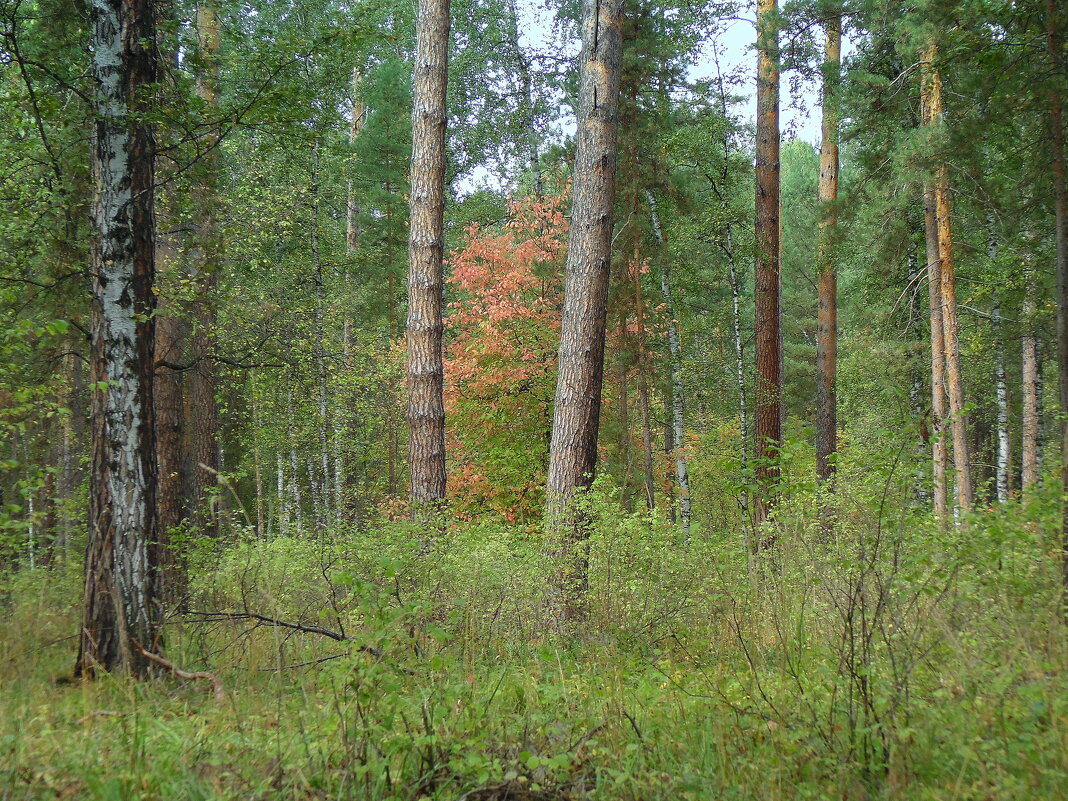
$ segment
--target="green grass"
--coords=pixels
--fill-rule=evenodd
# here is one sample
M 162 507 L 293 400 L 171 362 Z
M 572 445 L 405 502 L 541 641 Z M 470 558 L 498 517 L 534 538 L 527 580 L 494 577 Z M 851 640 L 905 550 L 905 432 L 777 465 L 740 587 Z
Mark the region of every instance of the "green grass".
M 220 702 L 205 681 L 160 680 L 138 683 L 115 677 L 71 684 L 78 581 L 75 568 L 15 574 L 5 582 L 6 607 L 0 627 L 0 798 L 157 799 L 393 798 L 486 799 L 1023 799 L 1068 797 L 1068 672 L 1055 555 L 1041 532 L 1057 528 L 1041 509 L 987 514 L 948 534 L 906 510 L 890 521 L 862 511 L 841 514 L 838 536 L 823 542 L 804 503 L 782 508 L 776 546 L 751 566 L 735 535 L 679 544 L 669 527 L 602 508 L 591 545 L 590 620 L 572 637 L 562 638 L 544 628 L 547 564 L 539 535 L 494 525 L 458 526 L 427 555 L 412 547 L 411 533 L 395 527 L 316 542 L 284 539 L 206 549 L 192 564 L 193 607 L 199 611 L 249 610 L 337 629 L 384 652 L 380 659 L 320 636 L 230 621 L 196 622 L 188 616 L 168 619 L 165 652 L 179 667 L 213 671 L 226 690 Z

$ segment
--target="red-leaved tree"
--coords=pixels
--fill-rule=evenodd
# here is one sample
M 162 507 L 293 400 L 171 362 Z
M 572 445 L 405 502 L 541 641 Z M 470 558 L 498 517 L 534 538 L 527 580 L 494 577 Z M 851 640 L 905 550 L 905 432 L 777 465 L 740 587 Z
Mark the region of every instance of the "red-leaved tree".
M 445 363 L 445 400 L 448 419 L 449 480 L 448 492 L 454 508 L 463 515 L 494 511 L 511 521 L 535 520 L 541 513 L 551 425 L 562 292 L 562 263 L 568 226 L 562 208 L 567 192 L 539 201 L 532 198 L 513 204 L 511 219 L 498 230 L 470 226 L 465 247 L 451 256 L 450 295 L 446 323 L 449 341 Z

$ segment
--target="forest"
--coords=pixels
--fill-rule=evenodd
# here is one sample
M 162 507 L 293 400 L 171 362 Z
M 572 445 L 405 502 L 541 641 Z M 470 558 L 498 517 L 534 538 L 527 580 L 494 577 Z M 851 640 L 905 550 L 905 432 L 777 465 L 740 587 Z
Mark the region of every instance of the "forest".
M 1068 182 L 1065 159 L 1068 3 L 1044 0 L 0 0 L 0 801 L 39 799 L 438 799 L 442 801 L 698 800 L 988 801 L 1068 798 Z

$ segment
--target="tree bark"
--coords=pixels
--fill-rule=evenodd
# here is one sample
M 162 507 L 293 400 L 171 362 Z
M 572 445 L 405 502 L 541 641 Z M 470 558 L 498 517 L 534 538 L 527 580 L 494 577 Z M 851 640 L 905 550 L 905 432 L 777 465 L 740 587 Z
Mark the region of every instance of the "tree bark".
M 932 472 L 933 488 L 932 493 L 935 515 L 942 522 L 948 521 L 948 488 L 947 483 L 948 451 L 945 433 L 946 411 L 944 328 L 942 317 L 941 266 L 938 239 L 937 216 L 934 187 L 929 181 L 924 188 L 925 237 L 930 309 L 931 346 L 931 386 L 932 390 L 930 438 L 932 449 Z
M 1039 421 L 1039 378 L 1037 340 L 1035 334 L 1035 319 L 1038 287 L 1030 254 L 1025 259 L 1025 292 L 1022 307 L 1024 329 L 1021 348 L 1022 379 L 1021 448 L 1021 497 L 1026 501 L 1037 487 L 1039 478 L 1038 461 Z
M 1064 413 L 1068 408 L 1068 181 L 1066 177 L 1063 99 L 1059 89 L 1059 81 L 1063 73 L 1063 44 L 1057 18 L 1058 4 L 1053 0 L 1046 0 L 1047 45 L 1054 72 L 1049 85 L 1052 172 L 1054 186 L 1057 302 L 1056 329 L 1058 368 L 1058 393 L 1061 410 L 1060 431 L 1062 498 L 1062 573 L 1065 597 L 1065 610 L 1068 614 L 1068 416 Z
M 641 270 L 640 239 L 635 236 L 635 247 L 631 268 L 634 291 L 636 321 L 637 381 L 642 429 L 644 482 L 646 506 L 651 512 L 655 507 L 655 481 L 653 465 L 653 453 L 648 382 L 650 367 L 645 336 L 645 314 L 641 283 Z M 635 206 L 637 206 L 637 197 L 635 193 Z
M 92 346 L 94 393 L 93 447 L 89 538 L 86 557 L 84 608 L 75 674 L 89 676 L 99 669 L 145 677 L 152 669 L 139 648 L 158 649 L 159 615 L 154 595 L 156 566 L 151 559 L 158 532 L 153 404 L 154 354 L 154 138 L 142 116 L 151 104 L 151 87 L 156 81 L 154 10 L 150 0 L 94 0 L 92 7 L 92 70 L 96 86 L 94 100 L 93 172 L 96 184 L 93 211 L 94 235 L 91 262 L 94 289 Z
M 213 357 L 216 347 L 218 277 L 221 246 L 217 221 L 219 164 L 217 143 L 220 135 L 216 120 L 209 120 L 211 128 L 201 146 L 204 150 L 192 194 L 194 225 L 194 245 L 190 254 L 190 270 L 196 293 L 193 305 L 192 355 L 195 365 L 188 373 L 191 427 L 190 448 L 192 459 L 193 495 L 190 503 L 199 532 L 210 537 L 218 537 L 219 427 L 216 394 L 216 365 Z M 219 72 L 220 20 L 216 2 L 201 2 L 197 8 L 197 28 L 201 69 L 197 73 L 196 91 L 210 115 L 217 115 L 219 96 Z
M 757 0 L 757 65 L 756 190 L 755 341 L 757 384 L 754 434 L 757 484 L 755 511 L 757 524 L 767 518 L 777 493 L 780 472 L 779 459 L 782 425 L 782 375 L 780 231 L 779 32 L 777 0 Z
M 442 315 L 447 58 L 450 21 L 448 0 L 420 0 L 417 22 L 417 50 L 414 71 L 414 104 L 412 120 L 412 140 L 407 338 L 408 412 L 409 427 L 410 497 L 414 519 L 422 519 L 444 500 L 446 489 L 445 419 L 443 398 Z
M 1007 504 L 1010 494 L 1012 465 L 1011 438 L 1009 428 L 1009 402 L 1006 363 L 1006 355 L 1003 337 L 1000 298 L 995 294 L 991 316 L 996 352 L 995 381 L 995 389 L 997 412 L 997 445 L 995 483 L 998 504 Z M 994 213 L 990 212 L 987 217 L 988 237 L 988 257 L 993 265 L 997 263 L 998 251 Z
M 818 291 L 817 356 L 817 405 L 816 462 L 818 480 L 832 490 L 835 471 L 834 457 L 837 447 L 836 386 L 837 347 L 837 282 L 835 249 L 837 234 L 837 205 L 839 176 L 838 87 L 840 78 L 841 14 L 827 19 L 825 53 L 823 69 L 822 132 L 818 196 L 823 209 L 823 217 L 819 225 L 818 264 L 820 272 Z
M 949 181 L 948 164 L 941 160 L 936 167 L 934 187 L 940 266 L 942 319 L 944 335 L 946 387 L 949 404 L 949 421 L 952 434 L 954 463 L 958 506 L 963 513 L 971 509 L 974 497 L 969 451 L 968 422 L 965 410 L 965 398 L 960 362 L 952 229 L 950 219 Z M 924 93 L 927 103 L 927 125 L 932 126 L 942 125 L 943 99 L 941 75 L 936 65 L 938 57 L 937 47 L 931 44 L 925 56 L 927 64 L 924 85 Z
M 671 388 L 671 446 L 669 450 L 675 457 L 679 510 L 679 519 L 685 539 L 689 541 L 692 511 L 688 470 L 685 448 L 685 412 L 683 388 L 681 374 L 682 355 L 677 316 L 670 280 L 669 265 L 670 256 L 664 247 L 666 242 L 658 213 L 656 197 L 651 190 L 646 190 L 645 194 L 649 207 L 654 234 L 663 251 L 660 275 L 661 290 L 668 314 L 669 376 Z M 745 431 L 742 435 L 744 441 Z
M 565 271 L 565 288 L 547 482 L 545 528 L 558 538 L 559 573 L 557 577 L 555 612 L 563 623 L 583 616 L 587 564 L 582 543 L 588 530 L 573 505 L 576 495 L 590 486 L 595 472 L 602 389 L 608 288 L 609 283 L 616 163 L 616 136 L 622 44 L 623 0 L 582 0 L 582 48 L 579 58 L 580 92 L 571 225 Z

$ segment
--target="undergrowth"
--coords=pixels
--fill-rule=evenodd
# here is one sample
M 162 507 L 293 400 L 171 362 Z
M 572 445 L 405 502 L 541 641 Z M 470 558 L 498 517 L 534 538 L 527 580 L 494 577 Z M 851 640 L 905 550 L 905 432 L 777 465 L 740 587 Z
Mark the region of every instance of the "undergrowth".
M 1058 578 L 1055 504 L 1048 499 L 981 513 L 945 530 L 906 504 L 892 512 L 874 490 L 867 498 L 842 499 L 830 517 L 817 515 L 812 495 L 784 502 L 763 541 L 775 543 L 754 558 L 739 530 L 680 541 L 676 529 L 656 517 L 623 514 L 611 499 L 594 500 L 588 620 L 577 630 L 560 634 L 545 625 L 550 550 L 538 532 L 494 523 L 454 524 L 427 549 L 406 526 L 384 522 L 373 531 L 257 541 L 247 532 L 198 551 L 191 561 L 187 611 L 168 613 L 163 651 L 180 668 L 213 672 L 226 691 L 219 701 L 208 683 L 174 679 L 135 683 L 116 676 L 72 684 L 79 578 L 72 564 L 5 577 L 0 640 L 0 782 L 2 798 L 175 799 L 818 799 L 1003 799 L 1068 797 L 1068 677 Z M 249 612 L 337 635 L 274 626 L 242 616 Z

